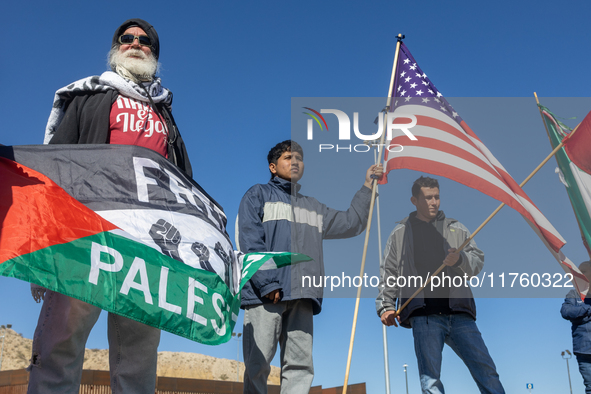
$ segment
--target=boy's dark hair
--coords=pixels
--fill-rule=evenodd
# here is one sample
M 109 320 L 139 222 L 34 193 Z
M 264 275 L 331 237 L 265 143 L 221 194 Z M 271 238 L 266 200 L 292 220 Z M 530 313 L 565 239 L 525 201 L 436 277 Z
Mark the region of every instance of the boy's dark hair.
M 272 163 L 277 164 L 278 159 L 282 156 L 284 152 L 296 152 L 300 153 L 303 160 L 304 156 L 302 147 L 296 142 L 292 140 L 286 140 L 279 143 L 272 148 L 269 152 L 267 157 L 269 165 Z M 275 176 L 271 173 L 271 180 Z
M 438 188 L 439 190 L 439 184 L 437 180 L 433 178 L 421 176 L 421 177 L 414 181 L 412 188 L 412 195 L 413 197 L 418 198 L 422 187 L 433 188 Z

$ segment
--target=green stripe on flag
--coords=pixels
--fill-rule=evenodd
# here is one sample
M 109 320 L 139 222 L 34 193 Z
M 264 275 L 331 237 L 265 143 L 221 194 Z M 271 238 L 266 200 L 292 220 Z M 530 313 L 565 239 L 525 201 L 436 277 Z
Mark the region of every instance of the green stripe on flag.
M 104 232 L 63 244 L 55 245 L 0 263 L 0 275 L 17 278 L 78 299 L 97 306 L 103 309 L 205 344 L 215 345 L 227 342 L 231 336 L 240 308 L 240 291 L 234 296 L 221 278 L 215 273 L 193 268 L 141 243 L 112 232 Z M 244 256 L 240 289 L 261 266 L 271 259 L 278 268 L 311 259 L 302 254 L 280 253 L 252 253 Z
M 591 206 L 591 197 L 588 189 L 591 185 L 586 185 L 581 181 L 587 178 L 591 183 L 591 176 L 580 169 L 572 162 L 563 147 L 555 155 L 559 168 L 567 185 L 566 189 L 582 234 L 583 240 L 590 254 L 591 238 L 591 215 L 588 208 Z M 549 114 L 551 118 L 545 115 L 544 120 L 546 124 L 552 146 L 554 148 L 560 144 L 563 138 L 572 130 L 556 119 L 555 115 L 549 111 L 546 107 L 540 105 L 541 109 Z

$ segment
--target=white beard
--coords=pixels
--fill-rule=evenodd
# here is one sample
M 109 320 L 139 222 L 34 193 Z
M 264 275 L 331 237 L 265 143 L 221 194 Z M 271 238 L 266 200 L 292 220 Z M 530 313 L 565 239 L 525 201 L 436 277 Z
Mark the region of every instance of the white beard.
M 116 73 L 125 78 L 130 79 L 135 82 L 146 81 L 152 81 L 159 67 L 159 63 L 158 62 L 153 54 L 147 55 L 140 49 L 129 49 L 124 52 L 120 52 L 118 47 L 113 47 L 109 53 L 109 65 Z

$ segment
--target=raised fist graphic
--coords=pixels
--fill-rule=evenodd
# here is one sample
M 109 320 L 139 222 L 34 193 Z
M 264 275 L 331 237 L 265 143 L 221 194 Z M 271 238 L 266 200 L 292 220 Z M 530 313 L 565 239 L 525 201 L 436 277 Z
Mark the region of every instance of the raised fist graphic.
M 194 242 L 191 247 L 191 250 L 196 254 L 199 259 L 201 268 L 211 272 L 215 272 L 210 263 L 209 262 L 209 257 L 210 255 L 207 246 L 203 244 L 198 242 Z
M 220 242 L 216 242 L 214 250 L 224 263 L 225 269 L 225 273 L 224 280 L 227 285 L 230 286 L 230 267 L 232 260 L 229 254 L 224 251 L 222 246 Z
M 157 245 L 161 248 L 162 253 L 178 261 L 183 262 L 178 252 L 178 248 L 182 238 L 180 232 L 172 224 L 167 222 L 163 219 L 159 219 L 157 223 L 153 224 L 149 232 L 149 234 Z

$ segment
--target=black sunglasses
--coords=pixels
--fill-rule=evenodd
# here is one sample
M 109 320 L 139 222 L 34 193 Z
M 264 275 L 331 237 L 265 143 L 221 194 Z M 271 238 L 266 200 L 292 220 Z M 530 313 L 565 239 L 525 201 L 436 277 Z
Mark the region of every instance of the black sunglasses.
M 125 45 L 132 45 L 136 38 L 137 38 L 140 45 L 143 46 L 150 47 L 152 46 L 150 38 L 147 36 L 141 35 L 143 36 L 136 36 L 132 34 L 124 34 L 119 37 L 119 43 Z

